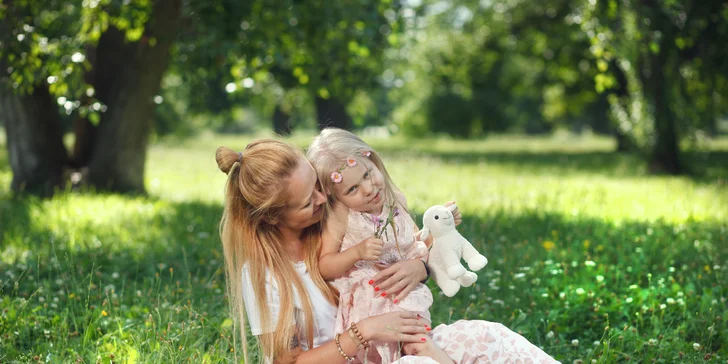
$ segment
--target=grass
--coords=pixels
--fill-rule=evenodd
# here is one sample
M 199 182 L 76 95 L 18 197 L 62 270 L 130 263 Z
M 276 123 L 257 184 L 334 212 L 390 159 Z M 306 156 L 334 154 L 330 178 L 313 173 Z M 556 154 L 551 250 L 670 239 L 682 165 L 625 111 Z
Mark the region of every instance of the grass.
M 465 217 L 461 230 L 491 262 L 481 271 L 478 283 L 448 300 L 431 281 L 437 300 L 432 309 L 434 325 L 462 319 L 484 319 L 503 323 L 563 362 L 725 362 L 728 357 L 728 190 L 728 141 L 719 140 L 687 156 L 691 167 L 700 172 L 701 178 L 648 176 L 637 157 L 613 153 L 613 140 L 596 138 L 532 138 L 503 136 L 483 141 L 369 139 L 380 152 L 399 187 L 404 190 L 414 213 L 420 216 L 428 206 L 456 198 Z M 0 197 L 0 362 L 228 362 L 233 360 L 233 334 L 225 303 L 223 265 L 217 231 L 225 176 L 215 167 L 214 149 L 221 144 L 241 150 L 250 138 L 206 135 L 190 141 L 162 141 L 151 147 L 146 174 L 149 197 L 65 193 L 52 200 Z M 0 191 L 8 191 L 11 177 L 4 147 L 0 152 Z M 304 146 L 310 135 L 295 137 L 293 142 Z

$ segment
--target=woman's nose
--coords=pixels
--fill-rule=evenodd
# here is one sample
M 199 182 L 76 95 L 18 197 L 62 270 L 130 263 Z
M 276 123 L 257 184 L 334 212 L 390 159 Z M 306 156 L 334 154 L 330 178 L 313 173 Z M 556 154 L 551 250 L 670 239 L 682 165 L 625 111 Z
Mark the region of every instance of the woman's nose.
M 321 191 L 315 190 L 314 195 L 314 204 L 319 205 L 323 204 L 326 201 L 326 197 Z

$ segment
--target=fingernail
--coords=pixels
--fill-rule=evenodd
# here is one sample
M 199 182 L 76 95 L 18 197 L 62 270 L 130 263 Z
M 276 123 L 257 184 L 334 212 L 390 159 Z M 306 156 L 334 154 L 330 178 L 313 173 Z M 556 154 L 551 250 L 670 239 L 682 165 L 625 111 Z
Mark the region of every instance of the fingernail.
M 371 285 L 375 282 L 373 280 L 369 280 L 368 283 L 370 285 Z
M 422 343 L 423 342 L 426 342 L 426 338 L 421 338 Z
M 386 292 L 382 292 L 381 296 L 384 297 L 386 297 L 387 293 L 386 295 Z
M 375 291 L 379 291 L 381 289 L 379 287 L 375 287 L 374 289 Z
M 393 301 L 395 304 L 399 302 L 399 300 L 398 299 L 394 299 Z
M 428 332 L 431 331 L 431 328 L 426 326 L 426 329 Z

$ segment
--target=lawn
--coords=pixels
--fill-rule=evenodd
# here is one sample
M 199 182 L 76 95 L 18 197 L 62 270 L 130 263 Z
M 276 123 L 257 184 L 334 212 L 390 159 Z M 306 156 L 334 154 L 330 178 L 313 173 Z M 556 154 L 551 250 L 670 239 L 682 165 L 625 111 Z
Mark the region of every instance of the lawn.
M 490 260 L 475 286 L 461 290 L 455 298 L 442 297 L 433 282 L 429 284 L 438 299 L 432 309 L 434 325 L 464 318 L 500 321 L 563 362 L 727 362 L 728 347 L 728 140 L 717 140 L 686 157 L 697 177 L 649 176 L 636 156 L 614 153 L 611 139 L 567 136 L 542 138 L 501 136 L 481 141 L 368 139 L 383 156 L 396 183 L 405 192 L 417 220 L 428 206 L 456 199 L 465 218 L 459 230 Z M 225 175 L 216 168 L 213 151 L 221 144 L 241 150 L 251 138 L 208 135 L 185 141 L 164 140 L 151 146 L 146 174 L 149 197 L 65 193 L 52 200 L 14 199 L 8 193 L 11 176 L 4 146 L 0 150 L 0 362 L 158 362 L 230 362 L 234 356 L 233 336 L 224 293 L 223 261 L 217 233 Z M 305 145 L 308 135 L 294 137 L 295 144 Z

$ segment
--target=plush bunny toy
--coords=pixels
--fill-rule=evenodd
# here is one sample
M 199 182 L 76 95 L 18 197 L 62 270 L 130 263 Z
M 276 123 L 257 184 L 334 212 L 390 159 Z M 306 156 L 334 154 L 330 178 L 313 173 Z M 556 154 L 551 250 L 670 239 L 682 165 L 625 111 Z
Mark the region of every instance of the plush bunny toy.
M 456 229 L 453 213 L 455 205 L 448 206 L 436 205 L 429 208 L 425 213 L 423 219 L 424 228 L 422 230 L 421 239 L 425 240 L 431 234 L 434 239 L 430 252 L 428 265 L 433 278 L 446 296 L 451 297 L 457 293 L 461 286 L 468 287 L 477 280 L 477 275 L 472 272 L 482 269 L 488 262 L 487 258 L 480 254 Z M 463 257 L 471 271 L 466 270 L 460 262 Z

